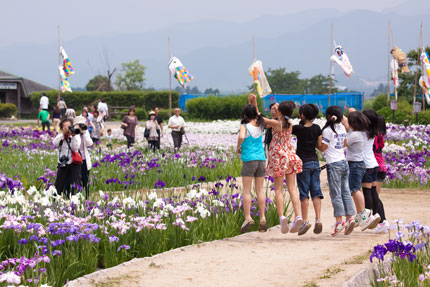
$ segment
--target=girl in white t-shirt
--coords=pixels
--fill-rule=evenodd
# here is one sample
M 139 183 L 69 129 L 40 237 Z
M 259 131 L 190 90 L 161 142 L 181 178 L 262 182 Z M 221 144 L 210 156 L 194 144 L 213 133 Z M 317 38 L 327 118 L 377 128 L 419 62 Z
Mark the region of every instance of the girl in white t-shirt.
M 349 235 L 353 230 L 355 225 L 353 217 L 355 213 L 352 199 L 349 187 L 349 171 L 344 152 L 344 147 L 346 144 L 346 132 L 345 128 L 341 123 L 343 117 L 343 113 L 341 108 L 337 106 L 331 106 L 326 111 L 327 122 L 322 131 L 322 141 L 321 150 L 324 151 L 324 155 L 327 163 L 327 173 L 330 195 L 336 221 L 332 235 L 334 237 L 338 235 L 341 231 L 345 229 L 345 235 Z M 342 220 L 344 215 L 346 218 L 346 222 Z
M 372 110 L 367 110 L 362 113 L 369 119 L 369 125 L 366 132 L 364 136 L 363 149 L 363 155 L 364 161 L 366 168 L 366 172 L 363 178 L 362 183 L 363 192 L 365 200 L 365 205 L 366 209 L 372 209 L 374 217 L 379 218 L 379 222 L 377 223 L 382 223 L 386 220 L 385 215 L 385 211 L 381 210 L 382 203 L 379 197 L 376 187 L 377 176 L 379 171 L 379 165 L 376 159 L 373 151 L 373 147 L 375 138 L 379 133 L 378 124 L 378 116 L 376 112 Z M 382 214 L 377 214 L 379 210 Z

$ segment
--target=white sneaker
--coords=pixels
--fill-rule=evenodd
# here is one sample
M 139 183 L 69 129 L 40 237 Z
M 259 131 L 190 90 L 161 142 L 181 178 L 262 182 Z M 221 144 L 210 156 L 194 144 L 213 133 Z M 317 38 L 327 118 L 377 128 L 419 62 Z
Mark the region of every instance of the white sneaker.
M 344 221 L 340 222 L 342 223 L 335 223 L 333 227 L 334 227 L 334 230 L 332 234 L 331 233 L 332 237 L 336 237 L 345 227 L 345 225 L 346 225 Z
M 382 233 L 387 233 L 390 228 L 390 225 L 388 221 L 386 220 L 385 219 L 382 223 L 378 224 L 378 226 L 374 229 L 371 231 L 375 234 Z
M 291 225 L 290 232 L 292 233 L 296 233 L 298 232 L 300 228 L 303 223 L 303 220 L 301 216 L 297 216 L 294 221 Z
M 355 223 L 354 219 L 351 218 L 347 220 L 345 226 L 345 230 L 344 234 L 347 235 L 349 235 L 354 229 Z
M 357 214 L 354 218 L 354 224 L 355 222 L 354 228 L 356 228 L 360 226 L 360 214 Z
M 368 229 L 373 229 L 377 227 L 381 220 L 381 218 L 379 214 L 377 213 L 373 215 L 374 221 L 371 221 L 373 222 L 369 224 Z
M 366 209 L 361 213 L 359 215 L 359 224 L 361 228 L 361 231 L 364 231 L 369 228 L 372 229 L 376 227 L 380 220 L 379 215 L 376 217 L 371 215 L 371 211 L 367 209 Z

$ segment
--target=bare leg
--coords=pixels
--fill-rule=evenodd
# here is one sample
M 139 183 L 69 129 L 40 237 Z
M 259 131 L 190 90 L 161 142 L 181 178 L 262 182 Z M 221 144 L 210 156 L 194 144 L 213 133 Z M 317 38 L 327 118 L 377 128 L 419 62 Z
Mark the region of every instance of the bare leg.
M 266 204 L 265 206 L 266 201 L 266 197 L 265 193 L 263 189 L 264 177 L 256 177 L 255 180 L 255 186 L 257 197 L 260 214 L 260 221 L 264 221 L 266 220 L 265 216 L 265 212 Z
M 284 214 L 284 207 L 283 188 L 283 177 L 276 177 L 274 178 L 275 190 L 275 196 L 277 209 L 279 218 L 281 218 Z
M 299 194 L 296 189 L 295 185 L 296 175 L 294 174 L 290 174 L 292 175 L 286 175 L 286 180 L 288 191 L 289 192 L 294 211 L 294 215 L 295 217 L 300 216 L 300 211 L 299 207 L 300 205 Z
M 363 212 L 365 208 L 365 203 L 364 196 L 361 190 L 352 193 L 352 197 L 356 208 L 357 214 Z
M 304 198 L 301 202 L 301 210 L 303 221 L 308 221 L 308 214 L 309 200 L 308 198 Z M 314 204 L 314 209 L 315 207 L 315 202 Z
M 319 197 L 315 197 L 313 200 L 313 205 L 315 212 L 316 219 L 317 221 L 321 221 L 321 198 Z M 302 209 L 302 213 L 303 215 L 303 211 Z
M 250 220 L 252 219 L 250 214 L 251 204 L 251 197 L 252 179 L 254 178 L 250 177 L 242 177 L 243 193 L 243 205 L 245 218 L 245 222 L 246 220 Z

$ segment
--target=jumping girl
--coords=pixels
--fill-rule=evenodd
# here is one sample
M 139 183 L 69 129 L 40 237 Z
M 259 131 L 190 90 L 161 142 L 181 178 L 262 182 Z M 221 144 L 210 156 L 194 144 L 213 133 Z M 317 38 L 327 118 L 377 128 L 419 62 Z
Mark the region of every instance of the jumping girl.
M 326 111 L 326 115 L 327 121 L 322 131 L 322 144 L 321 149 L 324 153 L 327 163 L 327 173 L 330 195 L 334 211 L 334 216 L 336 220 L 333 233 L 332 234 L 333 237 L 337 236 L 341 231 L 345 229 L 345 235 L 349 235 L 353 230 L 355 225 L 353 217 L 355 213 L 354 211 L 354 207 L 349 187 L 349 170 L 343 149 L 346 144 L 346 132 L 345 128 L 341 123 L 343 116 L 342 109 L 337 106 L 331 106 Z M 346 218 L 346 222 L 342 220 L 344 215 Z
M 264 177 L 266 173 L 266 158 L 262 138 L 264 128 L 262 124 L 262 118 L 258 114 L 256 107 L 248 103 L 244 108 L 242 112 L 242 118 L 236 152 L 240 154 L 243 165 L 241 173 L 243 186 L 243 203 L 245 218 L 245 220 L 241 228 L 241 232 L 247 232 L 254 223 L 254 221 L 251 216 L 251 197 L 252 181 L 254 179 L 260 215 L 260 223 L 259 228 L 260 232 L 265 232 L 267 229 L 267 224 L 265 216 L 265 204 L 266 198 L 263 189 Z

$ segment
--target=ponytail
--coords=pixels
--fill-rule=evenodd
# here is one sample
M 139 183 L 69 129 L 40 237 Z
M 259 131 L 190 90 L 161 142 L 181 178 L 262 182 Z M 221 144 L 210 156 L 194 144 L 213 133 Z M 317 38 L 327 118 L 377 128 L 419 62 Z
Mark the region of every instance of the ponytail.
M 331 106 L 327 108 L 326 112 L 326 116 L 327 120 L 325 125 L 322 130 L 327 129 L 325 128 L 330 127 L 334 133 L 338 134 L 337 133 L 335 129 L 335 124 L 336 124 L 340 123 L 343 117 L 342 109 L 340 107 L 336 106 Z

